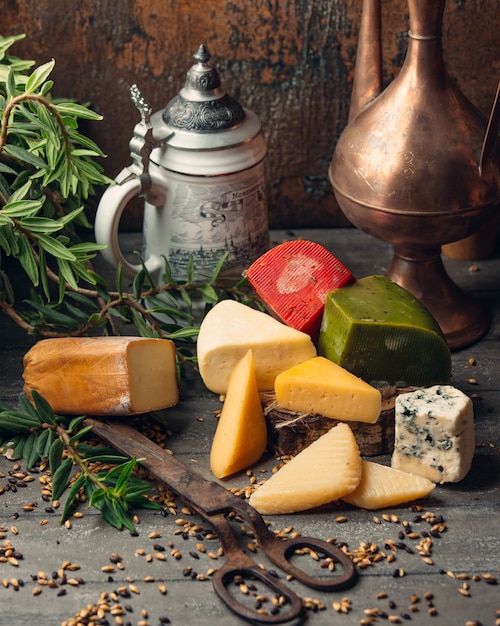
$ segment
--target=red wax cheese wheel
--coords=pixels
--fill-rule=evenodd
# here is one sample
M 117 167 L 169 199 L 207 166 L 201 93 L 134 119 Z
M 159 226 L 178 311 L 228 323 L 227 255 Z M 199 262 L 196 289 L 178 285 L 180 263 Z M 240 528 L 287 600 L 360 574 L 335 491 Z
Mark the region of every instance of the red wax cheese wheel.
M 307 240 L 294 240 L 276 246 L 257 259 L 247 270 L 246 276 L 251 286 L 272 315 L 289 326 L 308 334 L 315 340 L 318 334 L 327 295 L 330 291 L 356 281 L 351 271 L 323 246 Z

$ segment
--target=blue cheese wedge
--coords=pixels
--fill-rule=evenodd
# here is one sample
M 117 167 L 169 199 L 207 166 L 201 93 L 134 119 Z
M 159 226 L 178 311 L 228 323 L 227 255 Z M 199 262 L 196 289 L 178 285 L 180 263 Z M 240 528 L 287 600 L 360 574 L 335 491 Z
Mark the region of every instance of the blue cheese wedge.
M 395 444 L 391 462 L 393 468 L 424 477 L 436 483 L 457 482 L 463 479 L 471 467 L 475 446 L 474 420 L 472 401 L 467 395 L 450 385 L 437 385 L 429 388 L 399 395 L 396 400 L 395 411 Z

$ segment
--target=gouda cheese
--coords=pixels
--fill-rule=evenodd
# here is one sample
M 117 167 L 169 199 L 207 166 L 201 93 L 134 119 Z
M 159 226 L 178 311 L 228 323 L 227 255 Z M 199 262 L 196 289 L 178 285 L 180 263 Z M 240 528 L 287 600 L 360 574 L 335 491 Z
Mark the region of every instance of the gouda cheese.
M 251 350 L 249 350 L 243 358 L 235 367 L 230 376 L 227 392 L 213 441 L 210 454 L 210 467 L 216 477 L 223 478 L 246 468 L 258 461 L 265 450 L 267 442 L 267 427 L 258 391 Z

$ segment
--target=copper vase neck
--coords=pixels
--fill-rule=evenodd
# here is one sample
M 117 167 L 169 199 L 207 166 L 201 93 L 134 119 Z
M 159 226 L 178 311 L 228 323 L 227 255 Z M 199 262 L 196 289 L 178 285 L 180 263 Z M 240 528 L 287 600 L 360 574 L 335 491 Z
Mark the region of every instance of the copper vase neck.
M 409 18 L 409 37 L 416 39 L 441 39 L 442 23 L 445 4 L 445 0 L 408 0 Z

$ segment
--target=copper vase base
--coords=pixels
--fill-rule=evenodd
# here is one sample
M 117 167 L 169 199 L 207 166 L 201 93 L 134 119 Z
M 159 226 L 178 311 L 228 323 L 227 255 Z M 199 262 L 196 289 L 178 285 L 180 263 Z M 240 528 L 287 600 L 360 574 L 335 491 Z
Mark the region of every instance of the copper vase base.
M 479 301 L 456 285 L 448 275 L 443 264 L 440 251 L 426 259 L 416 259 L 399 253 L 395 250 L 394 257 L 386 273 L 387 277 L 406 289 L 421 301 L 432 314 L 440 326 L 452 351 L 458 350 L 476 342 L 488 332 L 491 322 L 489 310 Z

